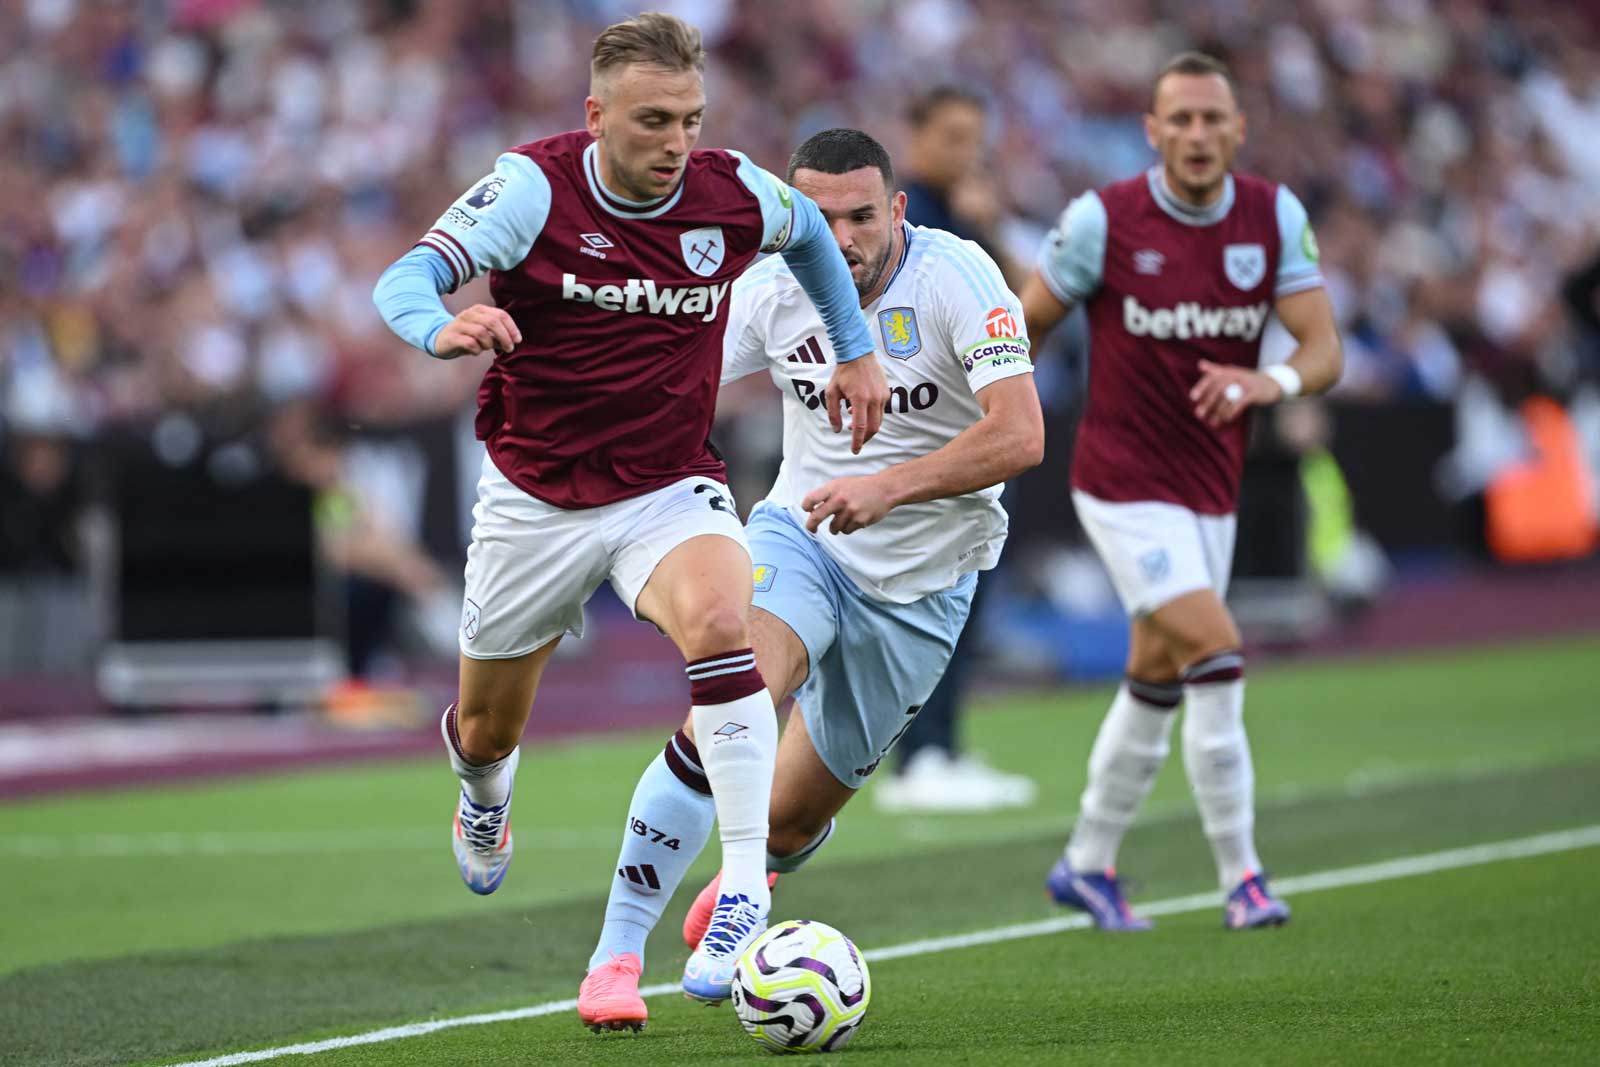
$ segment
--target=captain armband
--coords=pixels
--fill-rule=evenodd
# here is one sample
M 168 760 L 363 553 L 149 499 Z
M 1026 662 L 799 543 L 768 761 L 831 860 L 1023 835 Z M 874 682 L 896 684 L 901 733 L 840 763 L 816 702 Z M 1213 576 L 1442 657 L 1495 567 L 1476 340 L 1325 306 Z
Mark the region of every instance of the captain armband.
M 987 367 L 1003 367 L 1014 364 L 1031 365 L 1029 353 L 1030 342 L 1025 338 L 1013 338 L 1001 337 L 985 340 L 971 346 L 964 351 L 961 358 L 964 369 L 970 374 L 976 370 Z

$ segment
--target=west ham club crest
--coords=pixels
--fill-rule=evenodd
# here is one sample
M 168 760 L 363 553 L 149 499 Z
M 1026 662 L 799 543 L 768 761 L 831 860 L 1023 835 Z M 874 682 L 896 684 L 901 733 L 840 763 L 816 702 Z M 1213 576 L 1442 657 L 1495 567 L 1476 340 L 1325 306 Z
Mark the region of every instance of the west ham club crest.
M 680 244 L 686 264 L 697 276 L 708 277 L 713 276 L 723 263 L 725 247 L 721 226 L 713 226 L 690 230 L 680 235 Z
M 1225 273 L 1229 281 L 1241 290 L 1248 291 L 1257 287 L 1264 277 L 1266 266 L 1265 249 L 1260 243 L 1245 244 L 1231 244 L 1224 247 L 1224 263 Z

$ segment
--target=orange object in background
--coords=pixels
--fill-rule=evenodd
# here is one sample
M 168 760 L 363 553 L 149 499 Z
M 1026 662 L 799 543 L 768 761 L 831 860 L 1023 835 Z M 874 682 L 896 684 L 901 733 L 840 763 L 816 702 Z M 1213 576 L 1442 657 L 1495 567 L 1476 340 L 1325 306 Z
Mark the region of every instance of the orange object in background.
M 1490 483 L 1485 493 L 1487 543 L 1494 556 L 1504 562 L 1546 562 L 1579 558 L 1591 553 L 1600 542 L 1600 523 L 1596 517 L 1596 487 L 1593 473 L 1587 469 L 1577 431 L 1563 408 L 1548 397 L 1534 397 L 1522 404 L 1521 415 L 1532 451 L 1532 457 L 1505 470 Z

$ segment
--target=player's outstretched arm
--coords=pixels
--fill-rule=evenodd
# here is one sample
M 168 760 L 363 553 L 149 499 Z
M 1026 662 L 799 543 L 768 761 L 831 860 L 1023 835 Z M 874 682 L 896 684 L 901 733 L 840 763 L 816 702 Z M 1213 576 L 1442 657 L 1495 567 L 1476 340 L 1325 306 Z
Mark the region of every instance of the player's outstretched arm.
M 499 157 L 494 171 L 461 195 L 407 253 L 386 270 L 374 290 L 374 301 L 391 329 L 410 344 L 430 354 L 446 359 L 492 351 L 510 351 L 521 339 L 519 328 L 505 311 L 479 304 L 453 316 L 441 301 L 442 294 L 454 292 L 488 269 L 511 270 L 527 256 L 547 220 L 551 204 L 549 181 L 535 163 L 520 154 L 506 153 Z
M 501 309 L 477 304 L 452 317 L 439 295 L 449 289 L 452 279 L 450 266 L 436 250 L 418 245 L 385 271 L 374 290 L 374 302 L 393 331 L 409 343 L 444 360 L 489 351 L 510 351 L 521 339 L 520 331 L 510 316 Z
M 831 517 L 830 531 L 847 534 L 882 520 L 895 506 L 958 496 L 999 484 L 1038 464 L 1043 459 L 1044 433 L 1042 414 L 1031 372 L 1004 378 L 980 389 L 976 395 L 984 414 L 978 421 L 933 453 L 887 468 L 872 475 L 835 479 L 806 493 L 801 507 L 808 512 L 806 527 L 814 533 Z
M 374 302 L 390 329 L 409 344 L 431 354 L 433 342 L 440 331 L 451 322 L 452 317 L 439 295 L 449 290 L 452 283 L 452 269 L 439 253 L 429 248 L 419 246 L 411 249 L 380 276 L 373 293 Z
M 1282 296 L 1275 302 L 1275 314 L 1299 344 L 1286 363 L 1261 371 L 1200 360 L 1201 377 L 1190 393 L 1197 417 L 1215 428 L 1232 421 L 1250 407 L 1270 405 L 1298 395 L 1318 395 L 1334 386 L 1343 372 L 1343 351 L 1327 291 L 1320 287 Z

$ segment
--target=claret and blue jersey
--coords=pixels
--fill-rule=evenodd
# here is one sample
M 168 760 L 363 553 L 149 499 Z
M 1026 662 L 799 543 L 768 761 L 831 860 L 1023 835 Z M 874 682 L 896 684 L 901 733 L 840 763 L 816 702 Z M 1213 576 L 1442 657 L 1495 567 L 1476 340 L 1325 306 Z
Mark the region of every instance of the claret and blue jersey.
M 1072 475 L 1074 487 L 1106 501 L 1166 501 L 1209 515 L 1235 511 L 1249 423 L 1247 416 L 1214 430 L 1195 416 L 1187 394 L 1200 377 L 1199 361 L 1256 367 L 1263 333 L 1275 300 L 1322 285 L 1315 240 L 1303 205 L 1286 187 L 1244 174 L 1229 175 L 1216 203 L 1197 209 L 1171 194 L 1158 167 L 1136 177 L 1082 194 L 1065 209 L 1044 245 L 1037 265 L 1042 279 L 1063 304 L 1086 306 L 1090 329 L 1090 400 L 1077 434 Z
M 588 508 L 627 499 L 696 474 L 725 479 L 724 466 L 708 446 L 732 282 L 763 252 L 780 252 L 820 311 L 832 343 L 851 358 L 873 350 L 847 268 L 816 205 L 735 151 L 695 150 L 675 191 L 657 201 L 635 202 L 616 197 L 599 179 L 596 142 L 579 130 L 523 145 L 500 156 L 493 172 L 462 195 L 380 281 L 374 296 L 395 333 L 426 352 L 451 317 L 438 298 L 487 271 L 494 303 L 515 319 L 524 339 L 512 352 L 497 354 L 480 387 L 477 431 L 497 467 L 524 492 L 562 508 Z

